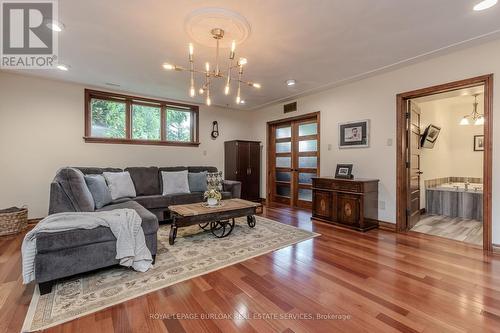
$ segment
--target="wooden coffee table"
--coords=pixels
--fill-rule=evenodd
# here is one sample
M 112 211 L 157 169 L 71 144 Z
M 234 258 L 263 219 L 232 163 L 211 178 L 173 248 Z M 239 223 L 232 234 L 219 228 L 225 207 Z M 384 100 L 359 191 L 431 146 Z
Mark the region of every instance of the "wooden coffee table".
M 256 221 L 254 214 L 261 212 L 262 208 L 262 204 L 240 199 L 230 199 L 221 201 L 219 206 L 213 207 L 206 206 L 206 203 L 199 203 L 180 205 L 173 205 L 168 207 L 172 215 L 172 222 L 169 237 L 170 246 L 174 244 L 177 233 L 177 228 L 189 226 L 197 224 L 205 230 L 210 230 L 215 237 L 222 238 L 228 236 L 233 230 L 235 222 L 234 218 L 246 216 L 248 225 L 251 228 L 255 227 Z

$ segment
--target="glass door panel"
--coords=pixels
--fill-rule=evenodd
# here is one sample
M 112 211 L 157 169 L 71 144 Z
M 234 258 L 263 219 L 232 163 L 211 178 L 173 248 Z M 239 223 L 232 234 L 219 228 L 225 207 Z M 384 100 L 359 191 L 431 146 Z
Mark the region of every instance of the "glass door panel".
M 301 168 L 317 168 L 317 157 L 315 156 L 300 156 L 298 159 L 298 167 Z
M 291 164 L 292 162 L 291 157 L 276 157 L 276 167 L 279 168 L 291 168 Z
M 290 141 L 288 142 L 277 142 L 276 145 L 276 153 L 291 153 L 291 148 L 292 146 Z
M 312 183 L 312 177 L 316 177 L 317 175 L 317 173 L 301 173 L 303 172 L 299 173 L 299 184 L 306 184 L 311 185 Z
M 317 150 L 317 140 L 307 140 L 303 141 L 299 141 L 299 152 L 316 152 Z
M 315 121 L 314 123 L 300 124 L 298 128 L 299 128 L 299 132 L 298 135 L 301 136 L 317 135 L 317 124 Z
M 289 138 L 291 137 L 291 126 L 287 126 L 289 127 L 280 127 L 276 128 L 276 139 Z
M 298 196 L 299 200 L 310 202 L 312 202 L 312 189 L 300 188 L 299 187 Z
M 277 171 L 276 174 L 276 181 L 279 182 L 291 182 L 291 172 L 287 172 Z

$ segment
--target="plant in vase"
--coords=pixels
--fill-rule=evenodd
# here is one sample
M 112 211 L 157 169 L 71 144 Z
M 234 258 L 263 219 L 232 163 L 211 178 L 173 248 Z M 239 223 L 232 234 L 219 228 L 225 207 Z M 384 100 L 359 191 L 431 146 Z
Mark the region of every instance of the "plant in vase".
M 207 199 L 207 204 L 210 206 L 216 206 L 222 198 L 222 196 L 220 192 L 218 190 L 214 189 L 210 189 L 204 192 L 204 198 Z

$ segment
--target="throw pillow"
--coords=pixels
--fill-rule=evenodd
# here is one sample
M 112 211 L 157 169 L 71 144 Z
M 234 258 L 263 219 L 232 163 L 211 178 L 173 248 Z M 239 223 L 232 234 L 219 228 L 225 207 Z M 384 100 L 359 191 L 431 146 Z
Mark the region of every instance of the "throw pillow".
M 207 173 L 205 170 L 204 172 L 194 173 L 188 173 L 188 179 L 190 192 L 205 192 L 207 189 Z
M 189 187 L 188 176 L 188 170 L 173 172 L 168 172 L 162 171 L 161 174 L 162 175 L 163 191 L 162 195 L 166 195 L 176 193 L 190 193 Z
M 112 199 L 115 200 L 122 198 L 129 197 L 135 197 L 136 193 L 135 188 L 130 175 L 129 172 L 104 172 L 103 175 L 108 185 L 110 191 Z
M 208 173 L 207 174 L 207 185 L 208 189 L 215 189 L 222 193 L 223 189 L 223 180 L 222 171 L 218 171 L 220 172 Z
M 99 209 L 111 203 L 113 199 L 112 198 L 111 193 L 106 183 L 105 178 L 101 175 L 96 174 L 94 175 L 85 175 L 85 181 L 93 197 L 96 209 Z

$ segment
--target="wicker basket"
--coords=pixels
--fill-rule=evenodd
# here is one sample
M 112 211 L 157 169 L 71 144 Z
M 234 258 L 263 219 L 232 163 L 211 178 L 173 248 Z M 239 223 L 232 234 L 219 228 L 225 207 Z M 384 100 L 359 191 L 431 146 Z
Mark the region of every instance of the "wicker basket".
M 0 236 L 10 235 L 12 234 L 16 234 L 20 232 L 27 227 L 28 213 L 28 209 L 24 207 L 22 208 L 18 208 L 14 207 L 9 209 L 3 210 L 0 211 Z

